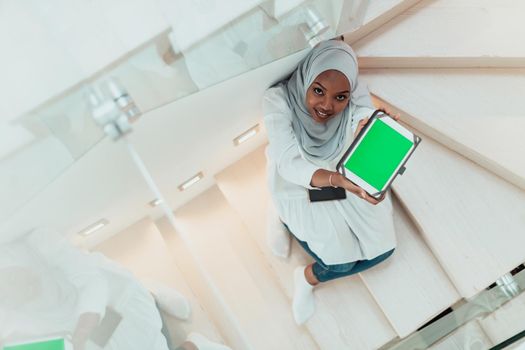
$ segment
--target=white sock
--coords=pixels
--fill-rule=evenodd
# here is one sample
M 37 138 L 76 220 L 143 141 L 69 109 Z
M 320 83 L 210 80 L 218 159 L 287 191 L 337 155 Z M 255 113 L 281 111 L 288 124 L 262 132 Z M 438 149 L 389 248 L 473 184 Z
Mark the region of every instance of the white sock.
M 189 301 L 181 294 L 176 290 L 165 285 L 159 283 L 153 282 L 148 282 L 148 287 L 155 298 L 160 309 L 170 315 L 182 320 L 186 320 L 190 317 L 191 311 L 191 307 Z
M 193 332 L 188 335 L 187 340 L 188 341 L 192 342 L 199 350 L 231 350 L 230 348 L 222 344 L 216 343 L 209 340 L 201 334 L 199 333 Z
M 307 281 L 304 274 L 305 266 L 298 266 L 294 271 L 294 285 L 293 308 L 293 313 L 296 323 L 300 325 L 304 323 L 314 314 L 315 308 L 315 301 L 313 293 L 313 286 Z

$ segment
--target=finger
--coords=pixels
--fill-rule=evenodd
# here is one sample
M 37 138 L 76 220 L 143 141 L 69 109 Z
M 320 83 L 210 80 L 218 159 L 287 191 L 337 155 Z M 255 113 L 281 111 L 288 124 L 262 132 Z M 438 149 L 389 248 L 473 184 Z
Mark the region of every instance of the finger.
M 370 195 L 363 190 L 364 196 L 361 197 L 370 203 L 374 205 L 380 203 L 383 198 L 383 196 L 378 198 L 376 198 Z
M 366 199 L 366 193 L 360 188 L 352 184 L 346 188 L 347 190 L 348 191 L 359 197 L 363 199 Z
M 367 200 L 368 195 L 365 191 L 360 188 L 357 188 L 354 192 L 354 194 L 361 198 L 362 199 Z
M 359 197 L 362 197 L 361 193 L 359 188 L 358 188 L 352 184 L 352 185 L 347 186 L 345 187 L 347 191 L 348 191 Z
M 373 197 L 367 195 L 364 199 L 368 202 L 374 205 L 379 204 L 377 203 L 381 202 Z

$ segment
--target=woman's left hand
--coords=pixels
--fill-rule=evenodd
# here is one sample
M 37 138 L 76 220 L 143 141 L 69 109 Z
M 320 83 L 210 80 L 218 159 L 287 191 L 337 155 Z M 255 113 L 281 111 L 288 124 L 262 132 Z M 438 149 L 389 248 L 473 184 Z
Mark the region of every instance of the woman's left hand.
M 394 119 L 394 120 L 399 121 L 400 117 L 400 113 L 396 113 L 393 109 L 388 106 L 386 106 L 384 102 L 375 96 L 373 95 L 370 97 L 372 98 L 372 102 L 376 109 L 382 110 L 383 111 Z
M 382 110 L 396 121 L 399 121 L 400 119 L 400 113 L 397 113 L 391 109 L 387 107 L 383 106 L 380 109 Z
M 357 126 L 356 130 L 354 134 L 354 138 L 357 137 L 357 136 L 364 126 L 365 126 L 369 119 L 369 117 L 368 117 L 359 121 L 358 125 Z

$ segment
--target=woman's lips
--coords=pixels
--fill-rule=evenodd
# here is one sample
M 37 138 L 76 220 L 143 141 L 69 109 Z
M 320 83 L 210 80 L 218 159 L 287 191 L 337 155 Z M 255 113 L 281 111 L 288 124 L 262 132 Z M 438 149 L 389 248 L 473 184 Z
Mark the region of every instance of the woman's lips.
M 322 119 L 326 119 L 330 117 L 331 115 L 331 113 L 328 113 L 320 111 L 314 108 L 314 110 L 317 116 Z

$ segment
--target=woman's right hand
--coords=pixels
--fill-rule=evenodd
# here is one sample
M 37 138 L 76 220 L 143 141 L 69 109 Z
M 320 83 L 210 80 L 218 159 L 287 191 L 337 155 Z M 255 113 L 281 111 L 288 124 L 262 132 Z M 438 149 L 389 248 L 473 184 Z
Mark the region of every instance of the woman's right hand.
M 341 174 L 336 172 L 333 177 L 333 181 L 332 182 L 335 186 L 344 188 L 346 191 L 350 192 L 359 197 L 374 205 L 376 205 L 384 199 L 384 194 L 381 198 L 377 199 L 369 195 L 365 190 L 360 187 L 356 185 Z

